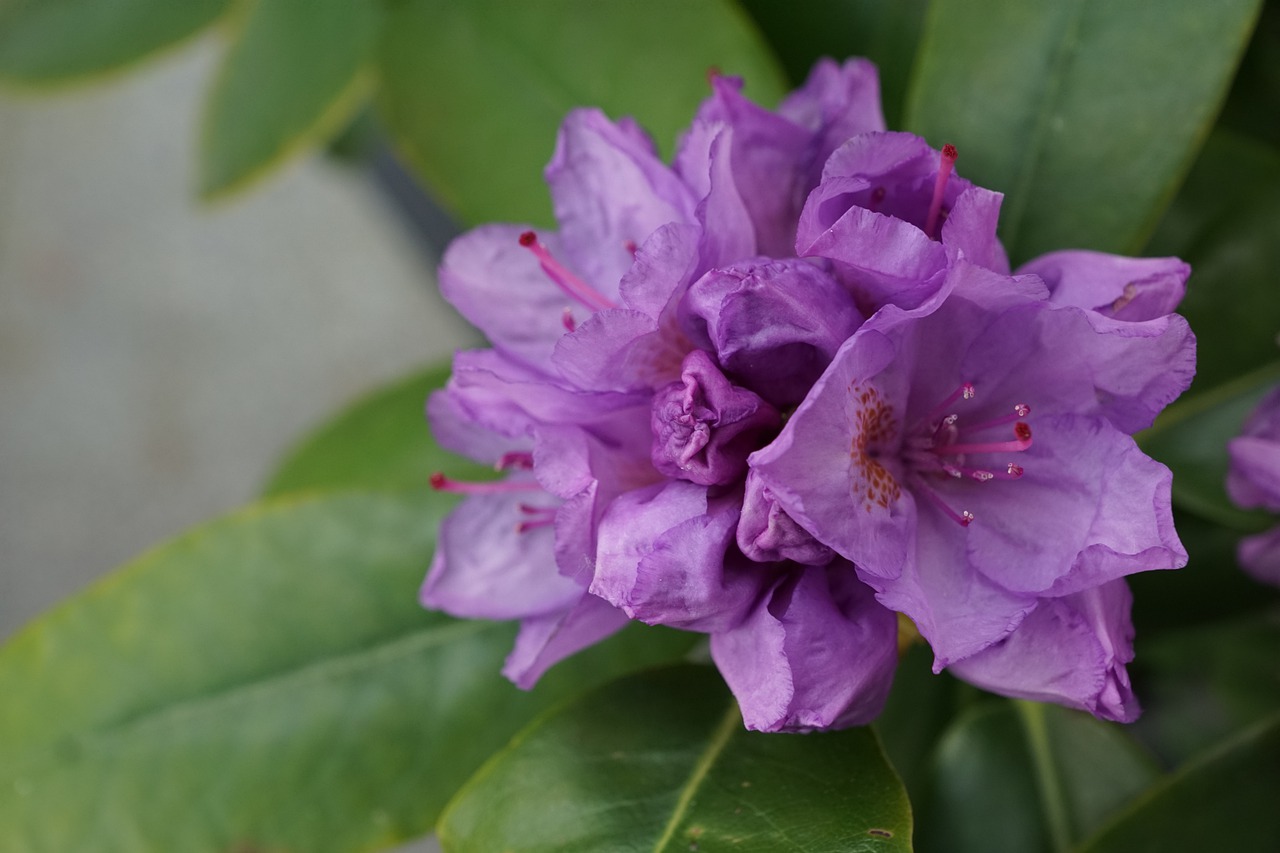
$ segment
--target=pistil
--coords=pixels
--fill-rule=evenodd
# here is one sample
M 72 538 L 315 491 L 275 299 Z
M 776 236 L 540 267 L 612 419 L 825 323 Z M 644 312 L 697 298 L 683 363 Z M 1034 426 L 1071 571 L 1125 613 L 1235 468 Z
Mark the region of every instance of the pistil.
M 954 167 L 958 154 L 957 150 L 954 145 L 949 143 L 943 146 L 931 201 L 925 224 L 925 233 L 932 239 L 937 239 L 938 220 L 941 212 L 947 184 Z

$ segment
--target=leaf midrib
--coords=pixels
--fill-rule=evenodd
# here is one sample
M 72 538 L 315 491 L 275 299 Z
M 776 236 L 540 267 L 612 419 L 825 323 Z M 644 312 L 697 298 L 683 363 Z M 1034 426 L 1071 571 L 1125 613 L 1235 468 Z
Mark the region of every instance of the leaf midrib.
M 655 853 L 659 853 L 669 845 L 688 811 L 693 799 L 712 767 L 725 749 L 740 725 L 740 717 L 736 702 L 731 701 L 716 727 L 707 746 L 699 756 L 682 788 L 672 814 L 653 848 Z

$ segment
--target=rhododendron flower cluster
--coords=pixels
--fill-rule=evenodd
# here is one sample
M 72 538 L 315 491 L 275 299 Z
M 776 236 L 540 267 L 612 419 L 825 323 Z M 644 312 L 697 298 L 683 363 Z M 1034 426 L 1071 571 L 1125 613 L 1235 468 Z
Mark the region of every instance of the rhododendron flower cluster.
M 492 349 L 457 354 L 451 382 L 428 403 L 439 441 L 507 473 L 494 483 L 433 482 L 467 496 L 444 524 L 421 599 L 458 616 L 522 620 L 505 674 L 527 688 L 552 664 L 635 620 L 709 634 L 711 654 L 753 730 L 801 730 L 866 724 L 883 707 L 897 663 L 901 613 L 934 651 L 935 667 L 1002 694 L 1057 702 L 1126 722 L 1139 713 L 1124 667 L 1132 657 L 1128 573 L 1182 566 L 1187 558 L 1171 523 L 1169 470 L 1143 455 L 1131 437 L 1190 384 L 1195 342 L 1176 308 L 1189 270 L 1176 259 L 1134 259 L 1059 251 L 1012 272 L 995 231 L 1002 197 L 958 176 L 956 149 L 884 129 L 873 65 L 821 61 L 803 86 L 771 112 L 746 100 L 736 79 L 718 77 L 668 167 L 636 124 L 584 109 L 567 116 L 546 174 L 559 227 L 485 226 L 460 237 L 447 251 L 439 274 L 444 295 L 492 341 Z
M 1264 398 L 1246 422 L 1241 435 L 1228 442 L 1230 465 L 1227 481 L 1227 491 L 1234 502 L 1245 508 L 1262 508 L 1275 512 L 1280 511 L 1280 388 L 1275 388 Z M 1240 565 L 1259 580 L 1280 585 L 1280 525 L 1263 533 L 1244 537 L 1237 548 Z

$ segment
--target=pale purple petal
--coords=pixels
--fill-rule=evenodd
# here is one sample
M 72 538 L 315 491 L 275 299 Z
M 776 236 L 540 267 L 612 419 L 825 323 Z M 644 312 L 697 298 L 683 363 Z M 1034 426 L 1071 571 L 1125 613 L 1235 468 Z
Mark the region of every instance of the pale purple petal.
M 982 688 L 1008 696 L 1039 701 L 1048 701 L 1083 710 L 1100 718 L 1131 723 L 1141 713 L 1124 666 L 1133 658 L 1132 640 L 1133 632 L 1129 617 L 1131 595 L 1123 579 L 1070 596 L 1043 600 L 1009 637 L 981 653 L 950 665 L 952 673 Z
M 1178 258 L 1134 258 L 1082 250 L 1052 252 L 1032 260 L 1019 269 L 1019 274 L 1034 274 L 1046 282 L 1054 303 L 1097 311 L 1120 320 L 1138 321 L 1154 319 L 1172 313 L 1183 298 L 1190 267 Z
M 672 481 L 622 495 L 612 503 L 600 523 L 595 576 L 590 591 L 614 604 L 633 618 L 649 623 L 714 633 L 737 624 L 750 608 L 767 577 L 741 559 L 735 564 L 727 556 L 739 514 L 740 498 L 733 495 L 709 499 L 705 488 L 680 481 Z
M 712 140 L 709 153 L 710 189 L 698 205 L 696 217 L 702 229 L 699 246 L 700 262 L 699 272 L 709 268 L 726 265 L 757 254 L 757 238 L 751 216 L 736 182 L 732 158 L 733 144 L 733 129 L 725 126 Z
M 560 501 L 543 491 L 477 495 L 467 498 L 445 518 L 440 527 L 435 556 L 421 591 L 422 604 L 460 617 L 495 619 L 527 618 L 560 611 L 577 601 L 584 587 L 556 573 L 552 551 L 553 531 L 550 521 Z M 517 526 L 533 519 L 543 523 L 522 533 Z
M 736 541 L 743 554 L 753 561 L 764 562 L 791 561 L 807 565 L 824 566 L 836 557 L 832 549 L 819 542 L 790 516 L 775 498 L 768 486 L 764 485 L 757 471 L 751 470 L 746 477 L 746 490 L 741 517 L 736 533 Z
M 700 231 L 696 226 L 672 223 L 660 228 L 638 247 L 634 264 L 622 278 L 620 287 L 622 300 L 627 307 L 657 319 L 677 292 L 692 281 L 700 261 L 698 246 Z
M 469 321 L 483 332 L 498 350 L 526 365 L 545 370 L 556 342 L 564 333 L 563 311 L 572 301 L 545 273 L 532 253 L 519 243 L 519 236 L 529 229 L 518 225 L 487 225 L 472 230 L 453 241 L 445 252 L 439 271 L 439 285 L 442 295 Z M 555 236 L 544 232 L 539 236 L 554 254 L 559 245 Z
M 504 675 L 522 689 L 531 689 L 546 670 L 559 661 L 620 631 L 628 622 L 626 615 L 597 597 L 584 592 L 575 605 L 561 613 L 523 620 L 513 651 L 508 656 L 502 671 Z
M 1257 580 L 1280 587 L 1280 526 L 1264 533 L 1243 537 L 1238 548 L 1238 557 L 1242 567 Z
M 1001 274 L 1009 274 L 1009 262 L 1003 246 L 996 236 L 996 227 L 1003 198 L 1002 194 L 974 186 L 962 192 L 957 198 L 941 229 L 941 241 L 951 257 L 962 257 L 972 263 Z
M 821 174 L 821 169 L 834 150 L 849 138 L 862 133 L 886 130 L 881 106 L 878 72 L 874 64 L 865 59 L 851 58 L 840 64 L 824 57 L 815 64 L 804 84 L 785 98 L 778 108 L 778 113 L 815 133 L 808 185 L 816 184 Z
M 567 116 L 558 135 L 555 153 L 546 171 L 567 263 L 606 298 L 617 299 L 619 280 L 632 264 L 632 250 L 667 222 L 692 222 L 695 198 L 669 167 L 662 163 L 647 136 L 632 122 L 613 123 L 598 109 L 576 109 Z
M 740 705 L 747 729 L 764 731 L 803 731 L 864 725 L 878 715 L 888 694 L 897 657 L 897 616 L 876 604 L 870 590 L 859 582 L 848 563 L 839 562 L 824 568 L 797 568 L 783 575 L 763 597 L 747 620 L 734 628 L 712 635 L 712 656 Z

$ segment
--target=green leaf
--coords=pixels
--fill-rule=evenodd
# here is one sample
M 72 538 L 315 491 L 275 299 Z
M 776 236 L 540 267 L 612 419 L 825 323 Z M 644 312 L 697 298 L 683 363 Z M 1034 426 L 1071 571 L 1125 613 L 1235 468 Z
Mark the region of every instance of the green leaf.
M 1247 138 L 1219 131 L 1212 135 L 1152 241 L 1152 253 L 1178 255 L 1191 264 L 1193 272 L 1185 299 L 1178 309 L 1189 321 L 1197 337 L 1197 376 L 1190 393 L 1205 391 L 1278 358 L 1277 335 L 1280 330 L 1280 285 L 1274 271 L 1280 267 L 1280 243 L 1275 239 L 1276 225 L 1280 220 L 1280 153 Z
M 1170 765 L 1177 765 L 1280 709 L 1280 607 L 1270 611 L 1141 640 L 1140 651 L 1132 667 L 1134 683 L 1146 710 L 1134 727 L 1135 734 Z
M 220 16 L 230 0 L 19 0 L 0 1 L 0 77 L 30 85 L 67 81 L 114 69 L 137 61 L 199 31 Z
M 1197 0 L 1116 4 L 1103 0 L 931 0 L 908 100 L 907 127 L 935 143 L 953 142 L 960 151 L 959 170 L 968 178 L 1006 194 L 1000 233 L 1015 262 L 1059 248 L 1086 248 L 1132 254 L 1142 247 L 1205 137 L 1256 19 L 1261 0 L 1227 0 L 1209 5 Z
M 813 0 L 800 4 L 779 3 L 774 0 L 743 0 L 742 4 L 755 20 L 776 51 L 792 83 L 797 85 L 804 81 L 813 63 L 820 57 L 866 57 L 878 66 L 883 107 L 889 129 L 900 127 L 909 78 L 921 32 L 927 0 Z
M 1221 116 L 1222 124 L 1251 134 L 1273 146 L 1280 145 L 1280 126 L 1274 121 L 1275 107 L 1275 92 L 1280 90 L 1280 4 L 1266 3 L 1252 39 L 1241 64 Z
M 512 641 L 512 625 L 455 621 L 419 608 L 416 592 L 433 550 L 434 530 L 451 501 L 440 494 L 338 494 L 265 503 L 207 525 L 164 545 L 32 623 L 0 649 L 0 843 L 4 850 L 186 851 L 269 850 L 348 851 L 390 844 L 427 832 L 439 808 L 480 763 L 538 711 L 614 674 L 678 657 L 689 647 L 688 635 L 652 630 L 626 633 L 554 669 L 533 693 L 521 693 L 497 674 Z
M 1106 724 L 1080 712 L 1035 703 L 985 702 L 958 718 L 936 751 L 932 797 L 917 813 L 917 850 L 953 853 L 1033 853 L 1037 851 L 1065 851 L 1157 778 L 1153 763 L 1117 725 Z
M 1175 850 L 1272 851 L 1280 848 L 1280 772 L 1280 716 L 1273 716 L 1167 778 L 1150 791 L 1081 849 L 1087 853 L 1164 853 Z
M 424 413 L 425 403 L 430 392 L 443 386 L 449 375 L 449 366 L 435 366 L 404 378 L 361 399 L 303 439 L 288 454 L 263 490 L 267 496 L 302 490 L 329 488 L 391 488 L 424 486 L 434 471 L 444 471 L 465 481 L 495 477 L 492 469 L 443 450 L 432 438 Z
M 1139 437 L 1144 451 L 1170 467 L 1174 474 L 1173 495 L 1175 503 L 1210 520 L 1239 530 L 1255 531 L 1270 524 L 1271 517 L 1266 513 L 1239 509 L 1228 498 L 1224 487 L 1228 466 L 1227 441 L 1238 435 L 1245 420 L 1261 399 L 1280 379 L 1280 362 L 1276 362 L 1214 389 L 1179 401 L 1167 408 L 1152 427 Z
M 297 152 L 339 131 L 372 89 L 373 53 L 381 22 L 381 5 L 371 0 L 328 0 L 316 4 L 291 0 L 242 0 L 234 41 L 221 66 L 207 106 L 200 155 L 200 191 L 206 198 L 228 192 L 253 180 Z
M 869 728 L 798 736 L 746 732 L 733 700 L 714 671 L 707 667 L 683 667 L 636 676 L 614 683 L 537 720 L 472 778 L 447 808 L 438 831 L 445 850 L 597 851 L 612 850 L 873 851 L 910 850 L 911 818 L 906 796 Z
M 706 76 L 710 66 L 747 78 L 747 94 L 768 105 L 779 98 L 785 86 L 776 64 L 740 9 L 728 0 L 613 0 L 547 0 L 519 3 L 485 0 L 457 3 L 405 0 L 390 10 L 381 50 L 380 110 L 408 160 L 449 209 L 471 224 L 491 219 L 550 223 L 550 207 L 541 171 L 552 155 L 556 131 L 566 112 L 577 106 L 599 106 L 615 117 L 632 115 L 651 132 L 664 151 L 670 152 L 677 132 L 688 125 L 698 103 L 708 95 Z

